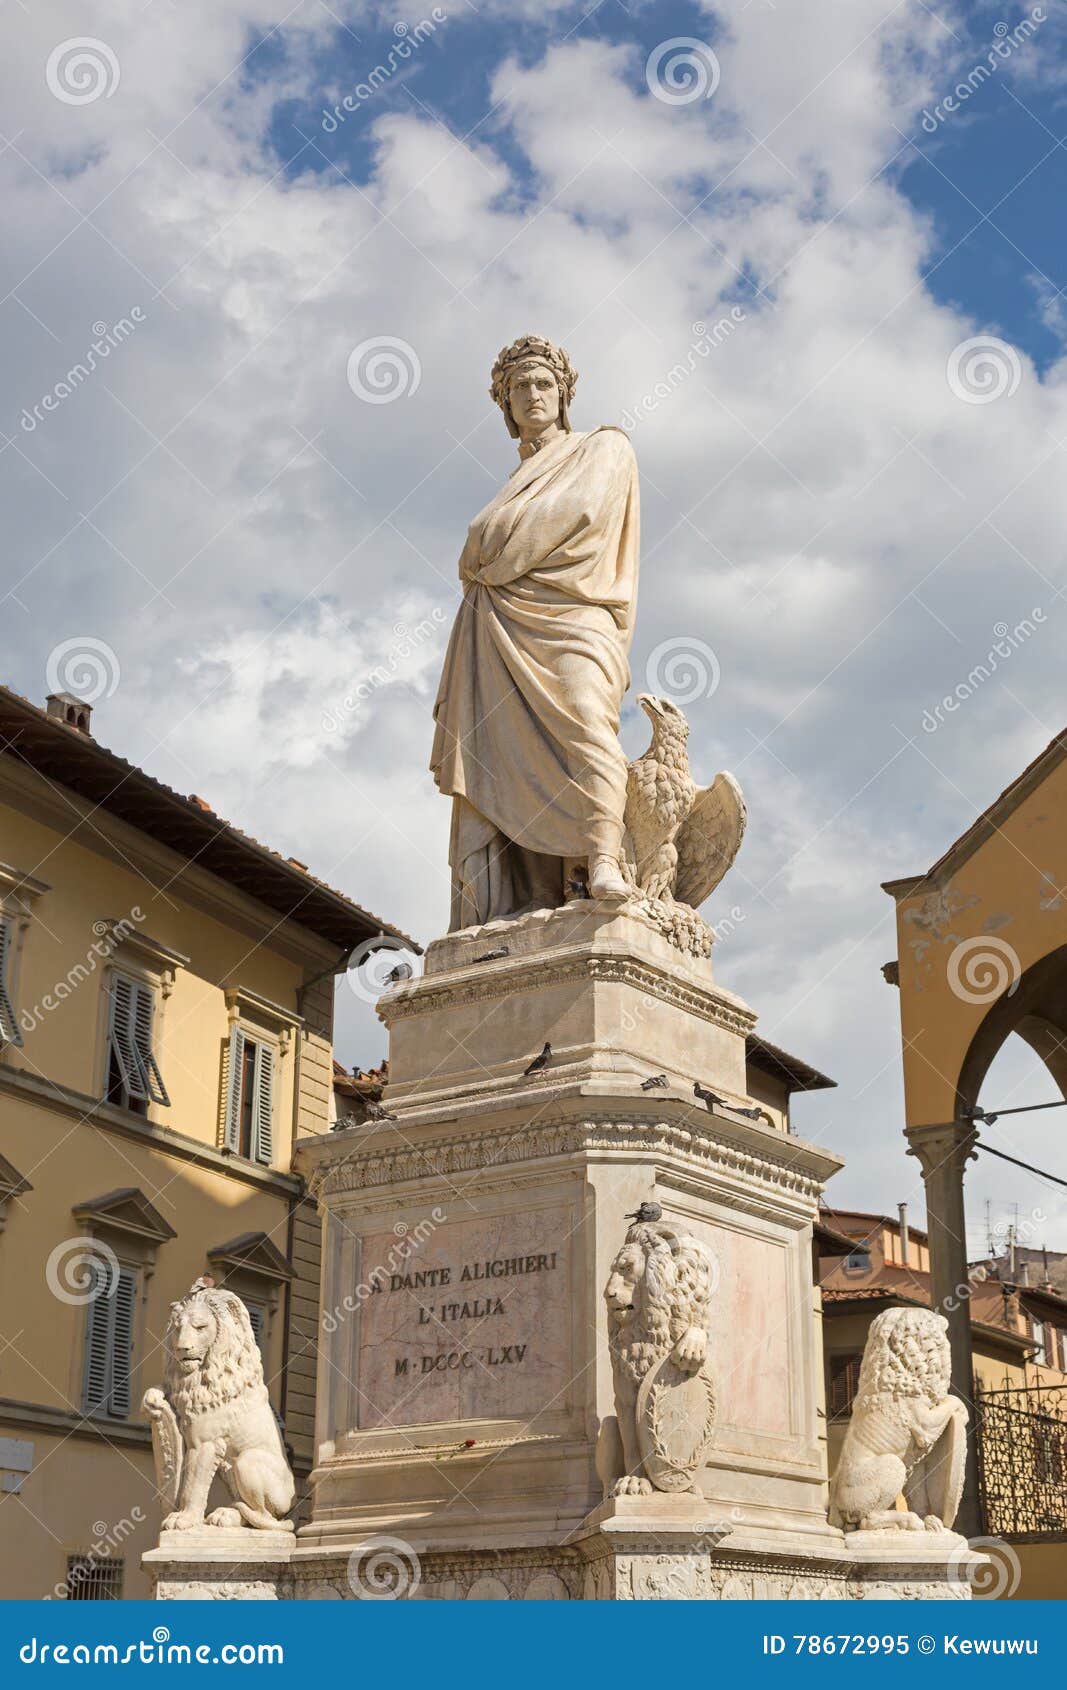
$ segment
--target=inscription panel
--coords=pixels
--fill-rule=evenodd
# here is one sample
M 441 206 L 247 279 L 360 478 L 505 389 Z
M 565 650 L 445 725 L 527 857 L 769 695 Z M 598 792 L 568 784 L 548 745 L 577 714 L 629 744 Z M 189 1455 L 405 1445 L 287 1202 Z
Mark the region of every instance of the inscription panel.
M 362 1277 L 371 1289 L 362 1305 L 359 1350 L 359 1425 L 361 1429 L 477 1419 L 520 1418 L 529 1421 L 542 1412 L 561 1413 L 567 1406 L 572 1368 L 570 1352 L 570 1209 L 560 1205 L 444 1223 L 397 1267 L 395 1232 L 367 1234 L 362 1241 Z M 375 1271 L 378 1263 L 395 1265 L 396 1271 Z

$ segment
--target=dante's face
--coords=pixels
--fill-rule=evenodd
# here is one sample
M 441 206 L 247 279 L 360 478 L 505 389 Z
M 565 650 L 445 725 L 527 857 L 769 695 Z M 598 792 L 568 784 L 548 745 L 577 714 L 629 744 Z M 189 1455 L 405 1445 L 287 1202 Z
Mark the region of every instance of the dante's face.
M 510 379 L 508 391 L 511 414 L 519 430 L 537 433 L 560 418 L 560 393 L 555 375 L 546 364 L 538 360 L 531 360 L 520 365 Z

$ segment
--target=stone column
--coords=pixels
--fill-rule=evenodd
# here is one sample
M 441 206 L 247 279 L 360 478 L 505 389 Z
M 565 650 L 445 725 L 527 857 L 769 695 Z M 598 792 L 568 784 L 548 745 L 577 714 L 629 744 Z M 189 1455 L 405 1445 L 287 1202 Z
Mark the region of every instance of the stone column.
M 955 1528 L 969 1538 L 981 1532 L 978 1489 L 973 1391 L 973 1361 L 963 1177 L 966 1164 L 974 1155 L 976 1132 L 972 1122 L 959 1120 L 947 1123 L 911 1127 L 906 1130 L 910 1153 L 919 1158 L 925 1185 L 933 1306 L 946 1317 L 952 1358 L 952 1389 L 970 1408 L 965 1481 Z

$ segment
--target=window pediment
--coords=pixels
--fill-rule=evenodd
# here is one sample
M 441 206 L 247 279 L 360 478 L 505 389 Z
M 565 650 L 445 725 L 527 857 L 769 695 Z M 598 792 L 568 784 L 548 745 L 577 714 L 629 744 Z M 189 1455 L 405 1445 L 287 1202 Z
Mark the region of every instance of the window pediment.
M 121 1188 L 72 1207 L 72 1215 L 89 1231 L 122 1234 L 131 1239 L 136 1239 L 153 1248 L 177 1236 L 176 1231 L 138 1188 Z

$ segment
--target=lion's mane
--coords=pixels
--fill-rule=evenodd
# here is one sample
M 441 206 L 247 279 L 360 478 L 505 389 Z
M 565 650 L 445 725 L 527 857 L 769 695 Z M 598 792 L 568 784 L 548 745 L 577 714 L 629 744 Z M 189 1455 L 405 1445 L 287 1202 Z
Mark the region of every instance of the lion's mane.
M 234 1293 L 214 1288 L 200 1287 L 173 1304 L 164 1342 L 166 1351 L 165 1392 L 177 1415 L 191 1417 L 243 1397 L 267 1397 L 261 1357 L 245 1305 Z M 215 1318 L 216 1336 L 198 1373 L 184 1375 L 174 1352 L 175 1337 L 182 1314 L 192 1305 L 205 1306 Z
M 872 1322 L 862 1363 L 854 1407 L 874 1406 L 875 1400 L 889 1396 L 923 1397 L 930 1403 L 941 1401 L 947 1393 L 950 1375 L 950 1354 L 945 1316 L 925 1308 L 895 1308 L 883 1312 Z
M 712 1287 L 711 1265 L 705 1248 L 691 1235 L 670 1233 L 643 1223 L 630 1228 L 625 1243 L 612 1264 L 611 1274 L 631 1280 L 635 1288 L 631 1320 L 609 1329 L 609 1346 L 634 1379 L 643 1377 L 655 1360 L 673 1347 L 692 1326 L 706 1330 Z M 634 1251 L 642 1252 L 645 1272 L 637 1279 L 632 1275 L 631 1266 Z

